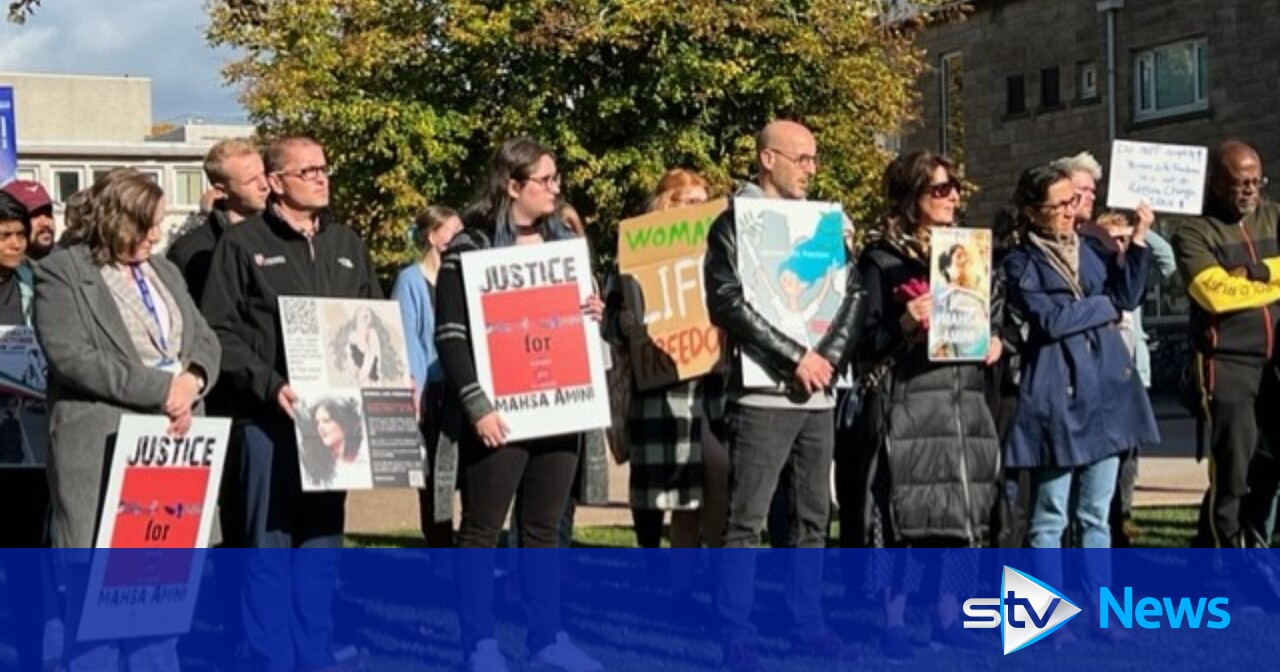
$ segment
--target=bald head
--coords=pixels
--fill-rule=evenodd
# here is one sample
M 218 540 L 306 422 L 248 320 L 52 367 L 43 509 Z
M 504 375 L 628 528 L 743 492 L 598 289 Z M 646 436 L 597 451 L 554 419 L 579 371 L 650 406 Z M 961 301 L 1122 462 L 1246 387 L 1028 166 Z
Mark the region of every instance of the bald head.
M 1255 149 L 1243 142 L 1232 140 L 1223 143 L 1213 151 L 1210 160 L 1210 190 L 1215 199 L 1227 207 L 1231 214 L 1238 220 L 1256 210 L 1260 203 L 1263 183 L 1263 170 L 1261 158 Z
M 765 126 L 757 137 L 757 152 L 760 171 L 760 186 L 768 197 L 795 200 L 802 200 L 806 197 L 810 179 L 816 171 L 818 158 L 816 140 L 811 132 L 804 126 L 791 120 L 776 120 Z

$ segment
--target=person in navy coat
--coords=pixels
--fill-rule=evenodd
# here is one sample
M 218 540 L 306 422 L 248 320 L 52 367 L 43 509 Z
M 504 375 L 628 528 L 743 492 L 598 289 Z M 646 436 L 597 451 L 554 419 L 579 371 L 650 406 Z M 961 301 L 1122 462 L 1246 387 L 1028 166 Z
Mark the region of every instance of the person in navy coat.
M 1159 442 L 1154 414 L 1119 328 L 1122 312 L 1141 306 L 1151 254 L 1145 242 L 1149 221 L 1137 224 L 1130 247 L 1121 255 L 1105 252 L 1093 238 L 1078 236 L 1074 229 L 1074 211 L 1081 201 L 1065 171 L 1043 165 L 1025 171 L 1020 178 L 1013 200 L 1020 222 L 1020 241 L 1004 260 L 1009 302 L 1031 323 L 1028 338 L 1021 351 L 1021 384 L 1013 426 L 1002 450 L 1006 467 L 1032 470 L 1030 545 L 1037 548 L 1058 547 L 1071 514 L 1081 522 L 1083 547 L 1109 547 L 1111 538 L 1108 520 L 1120 454 L 1138 445 Z M 1079 479 L 1079 497 L 1071 504 L 1072 479 Z

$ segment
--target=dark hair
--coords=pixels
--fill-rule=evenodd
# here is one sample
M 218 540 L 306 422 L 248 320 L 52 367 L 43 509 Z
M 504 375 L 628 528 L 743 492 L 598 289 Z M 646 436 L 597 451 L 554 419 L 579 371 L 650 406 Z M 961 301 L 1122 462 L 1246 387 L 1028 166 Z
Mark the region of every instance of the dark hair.
M 448 207 L 440 205 L 433 205 L 427 207 L 414 218 L 411 230 L 411 236 L 414 243 L 419 249 L 425 249 L 430 235 L 441 228 L 451 218 L 459 216 L 457 212 Z
M 344 458 L 353 458 L 358 454 L 363 438 L 363 431 L 360 414 L 355 399 L 343 400 L 328 398 L 323 398 L 311 408 L 310 415 L 312 422 L 316 422 L 316 415 L 319 410 L 324 409 L 333 421 L 337 423 L 344 433 Z
M 1031 226 L 1032 222 L 1026 213 L 1028 208 L 1042 205 L 1046 202 L 1049 190 L 1053 185 L 1065 180 L 1070 181 L 1070 174 L 1063 169 L 1049 165 L 1039 165 L 1026 169 L 1020 176 L 1010 203 L 1017 211 L 1016 215 L 1019 228 L 1024 229 Z
M 31 232 L 31 225 L 30 218 L 26 209 L 18 200 L 6 192 L 0 191 L 0 222 L 18 221 L 22 224 L 25 235 L 29 237 Z
M 91 190 L 89 218 L 83 239 L 89 248 L 94 263 L 99 266 L 120 262 L 131 254 L 145 239 L 156 224 L 154 220 L 156 211 L 164 202 L 164 191 L 147 175 L 132 168 L 116 168 L 97 180 Z
M 940 167 L 945 169 L 950 179 L 956 182 L 954 163 L 944 155 L 925 150 L 917 150 L 894 159 L 886 169 L 883 178 L 883 194 L 890 209 L 886 221 L 889 227 L 914 227 L 919 221 L 918 201 L 920 196 L 926 192 L 932 182 L 934 172 Z
M 954 244 L 947 250 L 939 255 L 939 262 L 938 260 L 939 271 L 943 276 L 946 282 L 952 282 L 951 269 L 956 251 L 964 250 L 964 246 L 960 244 Z
M 467 210 L 466 221 L 469 226 L 484 225 L 493 227 L 493 246 L 502 247 L 514 244 L 516 239 L 515 226 L 510 217 L 511 200 L 508 194 L 508 180 L 524 181 L 528 179 L 537 163 L 545 156 L 554 158 L 552 152 L 528 136 L 507 140 L 491 157 L 485 182 L 472 205 Z M 573 233 L 555 215 L 549 215 L 541 219 L 538 224 L 544 239 L 549 241 L 573 238 Z
M 1019 220 L 1019 210 L 1010 204 L 1000 208 L 994 217 L 992 226 L 993 244 L 994 249 L 1004 249 L 1011 248 L 1020 241 Z

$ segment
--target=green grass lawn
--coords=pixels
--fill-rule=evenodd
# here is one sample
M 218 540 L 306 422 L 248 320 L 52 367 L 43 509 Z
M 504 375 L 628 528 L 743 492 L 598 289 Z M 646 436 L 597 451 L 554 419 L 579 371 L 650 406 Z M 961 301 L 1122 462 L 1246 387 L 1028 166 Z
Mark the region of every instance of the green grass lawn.
M 1189 506 L 1171 507 L 1146 507 L 1136 509 L 1131 524 L 1131 534 L 1135 547 L 1168 548 L 1188 547 L 1195 533 L 1199 507 Z M 628 548 L 635 547 L 634 533 L 630 527 L 613 526 L 609 527 L 580 527 L 574 530 L 574 545 L 591 548 Z M 422 541 L 418 530 L 406 530 L 380 534 L 349 534 L 346 541 L 349 547 L 386 548 L 421 547 Z M 832 535 L 834 539 L 839 533 L 838 520 L 833 526 Z

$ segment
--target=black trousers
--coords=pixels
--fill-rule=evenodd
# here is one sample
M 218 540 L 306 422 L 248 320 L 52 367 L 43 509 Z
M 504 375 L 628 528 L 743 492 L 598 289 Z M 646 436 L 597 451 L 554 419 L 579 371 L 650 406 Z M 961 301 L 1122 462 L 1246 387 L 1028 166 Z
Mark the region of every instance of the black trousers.
M 1217 358 L 1207 362 L 1206 379 L 1212 382 L 1210 405 L 1210 452 L 1208 509 L 1202 517 L 1202 526 L 1207 528 L 1207 541 L 1216 546 L 1237 546 L 1250 543 L 1246 532 L 1252 518 L 1247 500 L 1249 489 L 1249 467 L 1262 433 L 1274 446 L 1280 437 L 1280 414 L 1276 410 L 1276 403 L 1280 398 L 1280 385 L 1274 368 L 1266 362 Z
M 558 528 L 572 490 L 579 457 L 579 435 L 573 434 L 521 442 L 490 450 L 482 445 L 472 431 L 463 434 L 462 456 L 463 480 L 463 516 L 457 540 L 459 548 L 479 550 L 456 553 L 461 627 L 464 645 L 469 652 L 478 641 L 494 637 L 496 625 L 494 611 L 494 556 L 504 522 L 518 491 L 520 545 L 528 549 L 555 549 L 558 545 Z M 528 650 L 535 652 L 553 642 L 561 627 L 560 576 L 558 558 L 549 551 L 522 551 L 520 576 L 528 633 Z

